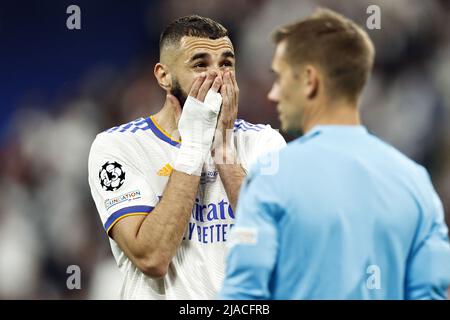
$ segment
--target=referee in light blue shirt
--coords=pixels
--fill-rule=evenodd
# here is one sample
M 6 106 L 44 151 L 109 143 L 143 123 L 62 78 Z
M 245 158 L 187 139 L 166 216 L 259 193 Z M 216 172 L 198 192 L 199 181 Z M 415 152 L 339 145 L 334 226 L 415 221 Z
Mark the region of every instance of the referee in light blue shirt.
M 275 32 L 274 39 L 277 46 L 272 66 L 277 78 L 268 98 L 277 102 L 283 130 L 305 133 L 279 153 L 278 170 L 270 176 L 261 164 L 253 168 L 242 188 L 237 209 L 237 217 L 226 262 L 226 275 L 219 299 L 445 299 L 450 280 L 450 248 L 442 205 L 425 169 L 370 133 L 359 122 L 358 101 L 373 64 L 374 48 L 367 34 L 353 22 L 330 10 L 320 9 L 305 20 L 282 27 Z

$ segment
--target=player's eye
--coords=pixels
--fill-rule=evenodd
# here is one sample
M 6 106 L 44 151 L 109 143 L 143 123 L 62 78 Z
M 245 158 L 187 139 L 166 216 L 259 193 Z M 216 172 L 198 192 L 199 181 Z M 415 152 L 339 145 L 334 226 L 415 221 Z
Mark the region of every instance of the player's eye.
M 233 63 L 230 61 L 225 61 L 222 65 L 222 66 L 227 67 L 233 67 Z
M 194 65 L 193 67 L 197 69 L 198 68 L 205 68 L 207 67 L 206 63 L 202 62 L 201 62 L 194 64 Z

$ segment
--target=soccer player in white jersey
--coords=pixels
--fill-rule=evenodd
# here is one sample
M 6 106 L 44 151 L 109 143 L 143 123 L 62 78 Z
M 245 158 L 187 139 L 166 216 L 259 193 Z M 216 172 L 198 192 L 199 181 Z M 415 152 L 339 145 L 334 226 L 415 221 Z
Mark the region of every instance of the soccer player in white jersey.
M 89 182 L 91 191 L 119 268 L 125 275 L 121 295 L 125 299 L 214 299 L 224 278 L 224 258 L 226 242 L 235 217 L 234 212 L 240 187 L 249 167 L 258 157 L 271 151 L 273 155 L 286 144 L 281 135 L 268 125 L 256 125 L 237 119 L 238 101 L 238 88 L 235 77 L 235 54 L 226 29 L 220 24 L 208 18 L 188 15 L 173 22 L 162 33 L 160 41 L 160 62 L 155 65 L 154 73 L 159 85 L 167 92 L 166 100 L 160 111 L 154 115 L 115 127 L 98 134 L 91 148 L 89 159 Z

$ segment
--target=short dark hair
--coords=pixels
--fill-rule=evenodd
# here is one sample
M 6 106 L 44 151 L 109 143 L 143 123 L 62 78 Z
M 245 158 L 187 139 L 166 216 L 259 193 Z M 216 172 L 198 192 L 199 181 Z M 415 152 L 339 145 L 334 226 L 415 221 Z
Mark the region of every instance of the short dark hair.
M 298 65 L 310 63 L 316 64 L 325 72 L 327 81 L 332 94 L 352 99 L 356 99 L 362 91 L 373 67 L 375 52 L 374 46 L 366 32 L 354 22 L 331 10 L 319 8 L 315 13 L 303 20 L 280 27 L 273 33 L 273 39 L 276 44 L 286 40 L 285 58 L 290 64 Z
M 159 44 L 160 54 L 165 46 L 169 44 L 177 44 L 183 36 L 188 36 L 213 39 L 216 39 L 228 36 L 228 30 L 221 24 L 209 18 L 196 15 L 191 15 L 182 17 L 170 23 L 161 34 Z

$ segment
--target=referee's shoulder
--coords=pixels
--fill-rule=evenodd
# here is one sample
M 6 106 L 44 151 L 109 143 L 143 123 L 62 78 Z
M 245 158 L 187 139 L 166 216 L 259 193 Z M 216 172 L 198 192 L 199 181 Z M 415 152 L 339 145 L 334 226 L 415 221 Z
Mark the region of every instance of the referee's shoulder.
M 398 167 L 408 171 L 414 173 L 422 178 L 428 175 L 427 171 L 424 166 L 423 166 L 414 160 L 409 157 L 401 151 L 392 145 L 388 142 L 382 139 L 376 135 L 370 132 L 370 137 L 380 146 L 382 151 L 386 153 L 389 157 L 385 158 L 390 159 L 391 163 L 397 165 Z
M 373 151 L 376 147 L 376 149 L 382 162 L 386 164 L 386 170 L 388 170 L 400 180 L 404 182 L 412 191 L 416 195 L 421 195 L 419 199 L 427 199 L 429 194 L 433 192 L 434 188 L 432 182 L 431 177 L 428 171 L 425 167 L 409 157 L 388 142 L 371 133 L 370 135 L 374 143 L 371 147 Z

